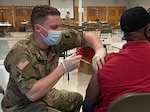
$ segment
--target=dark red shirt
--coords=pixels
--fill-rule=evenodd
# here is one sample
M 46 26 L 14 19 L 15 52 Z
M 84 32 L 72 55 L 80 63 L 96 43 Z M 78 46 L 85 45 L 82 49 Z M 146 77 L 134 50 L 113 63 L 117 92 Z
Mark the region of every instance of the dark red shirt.
M 150 92 L 150 43 L 147 41 L 132 41 L 134 42 L 129 42 L 124 45 L 122 50 L 118 53 L 112 53 L 107 57 L 106 58 L 106 63 L 103 67 L 102 69 L 99 69 L 99 73 L 97 77 L 99 81 L 101 87 L 103 99 L 102 103 L 95 108 L 95 112 L 106 112 L 107 108 L 112 100 L 113 100 L 117 97 L 125 93 L 132 92 Z

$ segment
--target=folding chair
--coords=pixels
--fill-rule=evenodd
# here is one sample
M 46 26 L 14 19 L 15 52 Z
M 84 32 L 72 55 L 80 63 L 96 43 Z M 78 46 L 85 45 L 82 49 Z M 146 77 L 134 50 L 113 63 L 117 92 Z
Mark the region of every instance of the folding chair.
M 25 32 L 26 36 L 30 35 L 33 31 L 32 27 L 30 22 L 28 22 L 25 27 Z
M 103 39 L 108 39 L 109 36 L 113 37 L 112 36 L 112 29 L 108 28 L 104 28 L 106 29 L 102 29 L 100 34 L 100 38 Z
M 4 96 L 4 90 L 0 84 L 0 94 L 1 92 Z
M 114 33 L 122 32 L 121 27 L 120 25 L 116 25 L 113 29 L 113 33 L 116 34 Z
M 107 110 L 107 112 L 150 112 L 150 93 L 128 93 L 124 94 L 118 97 L 112 101 Z

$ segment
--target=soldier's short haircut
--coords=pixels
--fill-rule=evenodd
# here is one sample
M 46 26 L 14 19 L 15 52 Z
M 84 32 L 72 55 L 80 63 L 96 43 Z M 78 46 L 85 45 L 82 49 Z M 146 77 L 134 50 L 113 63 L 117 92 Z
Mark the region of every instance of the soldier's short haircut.
M 48 15 L 53 15 L 51 16 L 56 15 L 60 16 L 60 13 L 57 9 L 57 8 L 52 7 L 48 5 L 38 5 L 36 6 L 35 6 L 31 14 L 31 20 L 30 18 L 31 22 L 31 24 L 33 28 L 34 24 L 39 23 L 43 21 L 44 22 L 47 18 Z

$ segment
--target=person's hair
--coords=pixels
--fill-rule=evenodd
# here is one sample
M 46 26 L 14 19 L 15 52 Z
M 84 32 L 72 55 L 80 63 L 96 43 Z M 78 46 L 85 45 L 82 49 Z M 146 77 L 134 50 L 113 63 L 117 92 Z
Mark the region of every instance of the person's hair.
M 56 15 L 60 16 L 60 13 L 57 9 L 57 8 L 52 7 L 48 5 L 38 5 L 36 6 L 35 6 L 33 10 L 31 15 L 31 19 L 30 19 L 32 27 L 34 27 L 34 24 L 41 23 L 41 24 L 46 20 L 48 15 L 52 16 Z
M 69 10 L 68 12 L 67 10 L 67 14 L 70 14 Z

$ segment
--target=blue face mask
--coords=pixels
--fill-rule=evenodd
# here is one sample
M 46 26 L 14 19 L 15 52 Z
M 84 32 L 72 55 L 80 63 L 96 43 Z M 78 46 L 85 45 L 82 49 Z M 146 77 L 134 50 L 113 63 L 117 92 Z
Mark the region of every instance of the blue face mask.
M 43 40 L 45 43 L 46 44 L 49 46 L 51 45 L 55 45 L 59 43 L 61 39 L 61 37 L 62 31 L 48 30 L 41 26 L 39 27 L 41 27 L 48 32 L 48 36 L 46 37 L 44 37 L 40 32 L 40 34 L 43 38 Z

